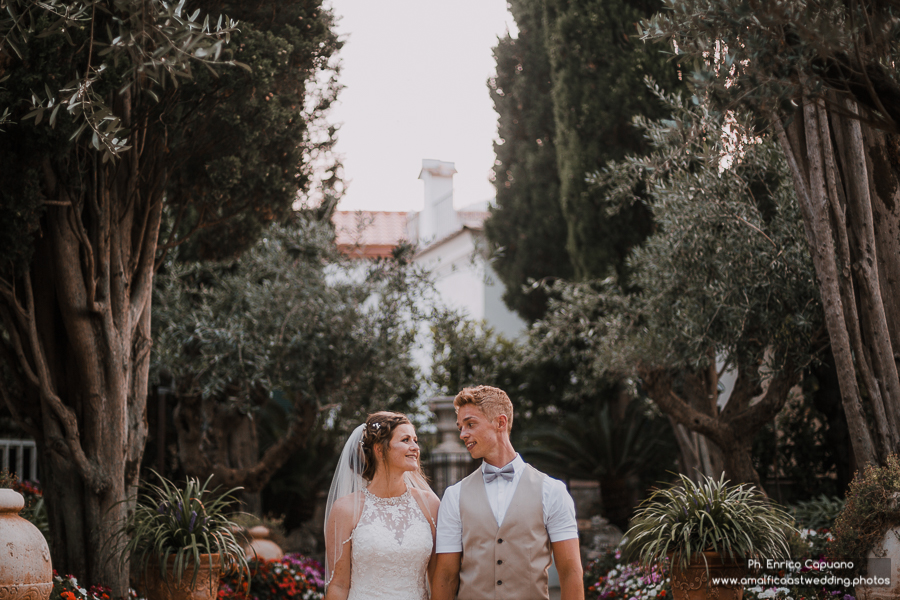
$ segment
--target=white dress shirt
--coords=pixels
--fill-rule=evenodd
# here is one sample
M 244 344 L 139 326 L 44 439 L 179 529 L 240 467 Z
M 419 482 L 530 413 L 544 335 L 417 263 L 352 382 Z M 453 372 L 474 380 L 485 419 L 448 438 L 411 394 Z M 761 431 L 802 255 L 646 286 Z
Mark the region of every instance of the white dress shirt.
M 578 537 L 574 503 L 563 482 L 548 476 L 543 480 L 542 493 L 543 519 L 551 542 L 562 541 Z M 436 553 L 462 552 L 462 526 L 459 505 L 461 481 L 446 489 L 439 508 L 436 537 Z M 502 477 L 498 477 L 490 483 L 484 483 L 490 507 L 499 526 L 502 522 L 526 465 L 518 453 L 511 463 L 515 471 L 513 479 L 508 481 Z

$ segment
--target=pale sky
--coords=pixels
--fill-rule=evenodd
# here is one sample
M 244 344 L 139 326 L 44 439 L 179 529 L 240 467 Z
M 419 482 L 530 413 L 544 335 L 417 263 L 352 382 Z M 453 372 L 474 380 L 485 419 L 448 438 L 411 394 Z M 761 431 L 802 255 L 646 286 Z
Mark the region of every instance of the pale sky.
M 346 43 L 341 51 L 343 90 L 329 120 L 341 124 L 336 150 L 344 157 L 344 180 L 349 183 L 339 210 L 422 210 L 424 185 L 417 179 L 423 158 L 454 162 L 458 173 L 454 178 L 454 204 L 458 208 L 494 197 L 494 190 L 488 178 L 494 161 L 493 142 L 496 137 L 496 118 L 485 81 L 496 71 L 492 53 L 498 37 L 517 30 L 503 0 L 329 0 L 338 20 L 337 30 Z

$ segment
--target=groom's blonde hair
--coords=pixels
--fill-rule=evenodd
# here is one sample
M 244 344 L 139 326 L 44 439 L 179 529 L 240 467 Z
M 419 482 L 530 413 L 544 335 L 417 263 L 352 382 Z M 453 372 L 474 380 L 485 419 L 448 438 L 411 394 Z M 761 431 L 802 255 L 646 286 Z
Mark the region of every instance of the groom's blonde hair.
M 513 419 L 513 405 L 507 394 L 499 388 L 483 385 L 474 387 L 465 388 L 458 393 L 454 400 L 454 407 L 457 413 L 463 405 L 474 405 L 487 417 L 492 420 L 502 414 L 507 416 L 507 432 L 511 430 Z

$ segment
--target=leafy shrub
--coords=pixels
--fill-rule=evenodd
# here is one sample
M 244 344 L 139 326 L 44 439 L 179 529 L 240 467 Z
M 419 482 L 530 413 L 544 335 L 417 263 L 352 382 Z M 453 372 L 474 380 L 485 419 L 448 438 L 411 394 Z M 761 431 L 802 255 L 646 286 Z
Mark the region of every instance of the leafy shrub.
M 218 596 L 219 600 L 321 600 L 324 596 L 324 570 L 319 562 L 299 554 L 287 554 L 281 560 L 267 561 L 255 561 L 250 564 L 250 576 L 241 581 L 236 574 L 227 575 L 222 578 Z M 251 596 L 248 591 L 248 584 L 252 592 Z
M 900 460 L 897 455 L 889 455 L 883 466 L 868 465 L 862 473 L 858 473 L 851 483 L 846 496 L 846 506 L 835 522 L 834 533 L 836 539 L 831 548 L 834 557 L 852 561 L 856 567 L 855 572 L 860 572 L 864 567 L 868 553 L 882 538 L 887 531 L 900 523 Z
M 835 521 L 846 504 L 845 500 L 837 497 L 822 494 L 813 499 L 796 503 L 790 506 L 789 510 L 800 527 L 813 530 L 828 529 L 833 529 Z

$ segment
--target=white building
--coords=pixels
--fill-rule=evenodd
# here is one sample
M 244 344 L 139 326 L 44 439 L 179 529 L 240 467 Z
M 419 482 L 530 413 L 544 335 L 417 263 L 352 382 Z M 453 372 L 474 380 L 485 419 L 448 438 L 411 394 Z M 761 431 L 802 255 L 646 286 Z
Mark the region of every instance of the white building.
M 488 246 L 484 237 L 483 224 L 488 215 L 486 202 L 460 209 L 454 208 L 453 175 L 457 172 L 453 163 L 425 158 L 418 178 L 424 181 L 424 209 L 420 212 L 403 213 L 376 211 L 338 211 L 334 217 L 338 246 L 349 255 L 359 257 L 388 256 L 389 248 L 405 239 L 415 243 L 418 249 L 414 260 L 433 274 L 436 288 L 443 302 L 450 307 L 463 310 L 472 319 L 483 322 L 507 338 L 515 338 L 526 329 L 524 321 L 506 307 L 501 298 L 504 288 L 488 261 Z M 405 222 L 405 232 L 397 228 L 400 222 Z
M 409 239 L 417 244 L 418 251 L 414 260 L 433 274 L 436 287 L 443 301 L 449 306 L 462 309 L 474 320 L 481 321 L 508 338 L 516 338 L 526 327 L 524 321 L 506 307 L 502 300 L 504 287 L 490 265 L 488 245 L 484 235 L 483 222 L 489 216 L 487 202 L 470 206 L 457 210 L 453 203 L 453 176 L 456 172 L 453 162 L 425 159 L 418 178 L 424 181 L 424 209 L 419 213 L 411 213 L 407 223 Z

